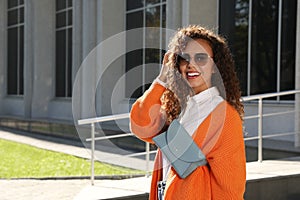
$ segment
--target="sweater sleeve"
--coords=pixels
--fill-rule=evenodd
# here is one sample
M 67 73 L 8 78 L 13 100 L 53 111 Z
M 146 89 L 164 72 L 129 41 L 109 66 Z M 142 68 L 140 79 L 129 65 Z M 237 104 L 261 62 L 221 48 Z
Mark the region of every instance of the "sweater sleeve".
M 161 103 L 160 99 L 163 93 L 167 89 L 158 83 L 154 83 L 133 105 L 130 112 L 130 128 L 133 133 L 142 140 L 153 143 L 152 138 L 160 132 L 164 126 L 165 122 L 165 116 L 161 113 L 160 109 L 161 107 Z
M 242 199 L 245 191 L 246 177 L 246 163 L 244 141 L 243 139 L 242 122 L 237 112 L 231 106 L 227 106 L 224 123 L 222 126 L 220 137 L 215 145 L 207 155 L 207 159 L 211 170 L 211 181 L 212 199 L 236 199 L 234 200 Z

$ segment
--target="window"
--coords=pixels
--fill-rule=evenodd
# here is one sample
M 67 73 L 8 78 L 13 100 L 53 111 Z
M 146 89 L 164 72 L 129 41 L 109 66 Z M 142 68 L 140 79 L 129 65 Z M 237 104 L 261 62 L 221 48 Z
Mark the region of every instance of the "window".
M 24 0 L 8 0 L 7 3 L 8 7 L 7 18 L 7 95 L 24 95 Z
M 287 1 L 279 0 L 231 0 L 227 2 L 220 1 L 220 33 L 224 35 L 228 40 L 235 59 L 238 75 L 241 81 L 241 87 L 244 95 L 249 95 L 272 92 L 276 92 L 295 89 L 295 55 L 296 33 L 296 16 L 297 0 L 291 0 Z
M 142 95 L 143 92 L 148 88 L 150 84 L 158 74 L 161 62 L 165 47 L 165 34 L 163 30 L 166 26 L 166 0 L 127 0 L 126 17 L 126 30 L 129 30 L 139 28 L 143 28 L 143 34 L 136 36 L 127 35 L 126 42 L 127 48 L 133 42 L 140 45 L 142 48 L 132 51 L 126 53 L 126 72 L 134 69 L 136 71 L 133 76 L 129 73 L 126 74 L 126 97 L 131 98 L 136 98 Z M 159 27 L 155 30 L 147 29 L 147 27 Z M 133 88 L 139 86 L 134 92 L 128 88 Z M 144 48 L 147 46 L 157 47 L 159 48 Z M 157 30 L 162 30 L 158 32 Z
M 56 97 L 72 97 L 72 32 L 73 26 L 72 17 L 73 15 L 72 0 L 56 0 L 56 74 L 55 72 L 56 78 L 56 82 L 55 93 Z

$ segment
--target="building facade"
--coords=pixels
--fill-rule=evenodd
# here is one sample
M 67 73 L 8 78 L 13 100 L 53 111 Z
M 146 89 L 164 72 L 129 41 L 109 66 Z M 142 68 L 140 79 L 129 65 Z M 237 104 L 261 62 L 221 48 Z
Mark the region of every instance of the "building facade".
M 168 39 L 172 31 L 189 24 L 199 24 L 210 28 L 223 35 L 228 41 L 233 53 L 236 63 L 238 76 L 240 77 L 243 96 L 300 89 L 300 4 L 295 0 L 232 0 L 228 1 L 214 0 L 44 0 L 0 0 L 0 114 L 2 121 L 6 119 L 34 121 L 47 121 L 70 124 L 79 119 L 128 112 L 133 101 L 145 91 L 151 82 L 158 74 L 163 53 L 167 50 Z M 300 99 L 297 95 L 277 98 L 268 100 L 266 111 L 297 109 L 296 117 L 275 125 L 265 120 L 265 129 L 278 129 L 283 126 L 285 131 L 300 130 L 299 110 Z M 246 112 L 254 114 L 258 104 L 246 104 Z M 299 137 L 287 139 L 293 141 L 300 146 Z M 256 127 L 257 122 L 248 122 L 248 127 Z M 255 128 L 249 128 L 249 132 L 256 132 Z

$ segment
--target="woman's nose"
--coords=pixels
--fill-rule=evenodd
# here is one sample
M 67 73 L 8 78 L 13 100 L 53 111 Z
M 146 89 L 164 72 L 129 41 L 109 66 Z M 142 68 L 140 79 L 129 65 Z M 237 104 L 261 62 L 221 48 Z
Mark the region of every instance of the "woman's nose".
M 196 66 L 197 65 L 194 65 L 193 61 L 189 61 L 191 62 L 188 62 L 187 68 L 190 69 Z

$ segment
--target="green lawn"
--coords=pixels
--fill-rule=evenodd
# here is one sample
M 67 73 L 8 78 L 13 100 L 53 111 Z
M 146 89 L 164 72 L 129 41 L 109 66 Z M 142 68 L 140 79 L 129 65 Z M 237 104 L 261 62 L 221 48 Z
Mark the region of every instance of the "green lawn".
M 0 139 L 0 178 L 34 178 L 49 177 L 82 176 L 90 176 L 90 161 L 88 160 L 65 154 L 41 149 L 27 145 Z M 142 174 L 143 172 L 124 168 L 103 163 L 95 162 L 95 176 L 104 175 L 119 175 L 138 174 Z

